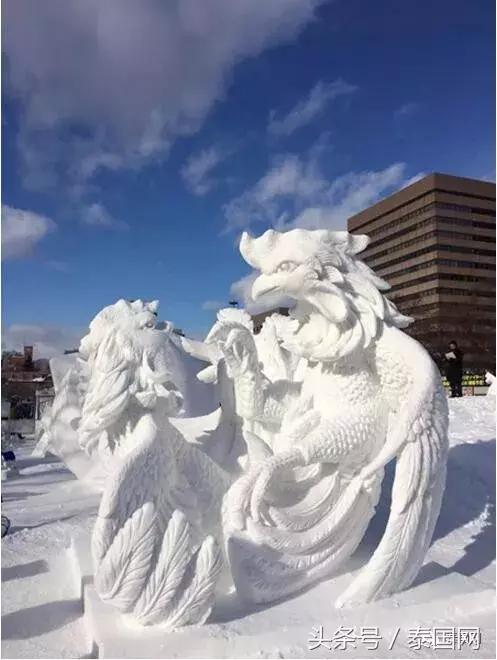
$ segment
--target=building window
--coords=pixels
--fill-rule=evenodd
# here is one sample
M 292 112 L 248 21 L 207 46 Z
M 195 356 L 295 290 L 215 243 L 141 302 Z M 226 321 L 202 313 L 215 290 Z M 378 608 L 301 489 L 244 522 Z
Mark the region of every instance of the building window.
M 483 256 L 491 256 L 495 257 L 495 250 L 487 250 L 483 249 L 458 246 L 452 246 L 436 244 L 435 243 L 431 245 L 412 252 L 408 256 L 404 256 L 384 262 L 380 264 L 376 264 L 374 260 L 381 255 L 377 254 L 364 260 L 371 268 L 378 269 L 384 269 L 394 265 L 404 263 L 408 260 L 430 253 L 437 251 L 442 252 L 457 252 L 461 254 L 475 254 Z M 470 262 L 465 262 L 471 264 L 471 267 L 486 267 L 484 266 L 479 266 Z M 489 269 L 495 269 L 495 264 L 488 264 Z
M 440 208 L 452 210 L 462 212 L 493 216 L 495 217 L 496 212 L 492 209 L 486 209 L 478 207 L 473 207 L 469 206 L 437 202 L 437 206 Z

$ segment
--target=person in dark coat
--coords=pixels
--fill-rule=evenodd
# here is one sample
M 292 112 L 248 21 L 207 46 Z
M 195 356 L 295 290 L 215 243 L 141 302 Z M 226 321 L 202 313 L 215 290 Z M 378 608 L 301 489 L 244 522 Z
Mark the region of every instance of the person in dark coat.
M 449 349 L 445 356 L 446 364 L 445 369 L 445 373 L 451 389 L 451 397 L 462 397 L 463 356 L 463 352 L 458 348 L 457 342 L 451 341 L 449 344 Z

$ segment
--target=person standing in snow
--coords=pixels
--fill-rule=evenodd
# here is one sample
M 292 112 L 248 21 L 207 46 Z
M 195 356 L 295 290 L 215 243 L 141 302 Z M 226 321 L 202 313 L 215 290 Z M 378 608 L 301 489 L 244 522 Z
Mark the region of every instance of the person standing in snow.
M 463 354 L 454 340 L 449 343 L 449 349 L 445 356 L 446 362 L 445 373 L 451 389 L 451 397 L 462 397 L 463 356 Z

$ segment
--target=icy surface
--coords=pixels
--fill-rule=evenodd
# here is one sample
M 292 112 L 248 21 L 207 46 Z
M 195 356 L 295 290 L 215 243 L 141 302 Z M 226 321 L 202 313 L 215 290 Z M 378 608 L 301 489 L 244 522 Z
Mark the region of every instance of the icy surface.
M 169 634 L 127 628 L 125 640 L 116 635 L 105 657 L 228 657 L 455 657 L 454 651 L 434 651 L 428 648 L 416 653 L 407 646 L 407 630 L 419 626 L 481 626 L 483 646 L 479 652 L 461 652 L 459 657 L 495 657 L 494 590 L 495 586 L 495 413 L 487 396 L 450 400 L 450 450 L 447 486 L 441 514 L 425 565 L 413 588 L 397 596 L 357 610 L 334 610 L 334 594 L 341 586 L 333 583 L 350 577 L 344 576 L 320 585 L 283 603 L 247 608 L 234 597 L 219 603 L 208 626 Z M 67 549 L 74 534 L 88 532 L 93 524 L 98 497 L 79 482 L 55 459 L 28 459 L 33 443 L 27 443 L 18 449 L 20 476 L 3 483 L 3 513 L 12 518 L 11 532 L 2 541 L 2 656 L 13 658 L 92 657 L 92 638 L 82 614 L 82 605 Z M 312 626 L 320 626 L 330 635 L 340 625 L 353 627 L 357 633 L 362 625 L 378 626 L 385 639 L 377 651 L 369 651 L 359 644 L 345 653 L 337 650 L 332 652 L 322 647 L 309 652 L 308 641 Z M 389 508 L 388 491 L 386 487 L 378 511 L 355 561 L 360 564 L 370 544 L 375 545 L 382 531 Z M 394 651 L 388 652 L 388 638 L 398 626 L 400 630 Z

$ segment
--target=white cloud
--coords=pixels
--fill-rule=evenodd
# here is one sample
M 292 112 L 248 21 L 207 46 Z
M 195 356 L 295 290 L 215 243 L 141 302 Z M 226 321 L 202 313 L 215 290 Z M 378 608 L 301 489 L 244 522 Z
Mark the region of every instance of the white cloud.
M 350 172 L 340 176 L 330 183 L 321 171 L 320 160 L 323 149 L 322 139 L 304 156 L 289 154 L 276 158 L 266 173 L 251 187 L 225 205 L 226 230 L 240 230 L 260 221 L 280 229 L 289 229 L 293 227 L 345 229 L 348 217 L 377 202 L 380 198 L 412 183 L 422 176 L 406 177 L 406 164 L 395 163 L 381 170 L 375 171 Z
M 275 224 L 281 221 L 283 212 L 282 202 L 291 202 L 308 203 L 323 193 L 326 188 L 327 183 L 318 170 L 316 157 L 312 154 L 306 161 L 293 153 L 274 158 L 273 164 L 254 186 L 230 201 L 224 206 L 224 210 L 228 231 L 242 228 L 256 221 L 268 221 Z
M 316 200 L 316 203 L 303 209 L 290 221 L 284 223 L 284 229 L 299 227 L 311 229 L 323 228 L 332 229 L 346 229 L 347 219 L 375 203 L 385 196 L 409 184 L 412 180 L 405 177 L 406 164 L 402 163 L 395 163 L 382 170 L 376 171 L 351 172 L 335 179 L 327 188 L 321 198 Z
M 289 155 L 279 159 L 254 186 L 227 204 L 225 208 L 228 229 L 239 230 L 250 227 L 253 223 L 262 222 L 279 230 L 287 230 L 297 227 L 312 229 L 322 228 L 334 230 L 346 229 L 348 218 L 375 203 L 385 196 L 411 184 L 423 175 L 407 177 L 405 163 L 395 163 L 383 169 L 349 173 L 339 176 L 332 183 L 326 180 L 319 168 L 319 149 L 313 148 L 305 158 Z M 287 300 L 276 297 L 269 297 L 256 303 L 250 298 L 250 290 L 256 274 L 252 273 L 233 283 L 230 293 L 253 313 L 288 304 Z
M 127 224 L 121 221 L 115 219 L 103 205 L 99 203 L 93 203 L 83 208 L 81 215 L 83 223 L 90 226 L 106 229 L 124 229 L 129 228 Z
M 18 209 L 6 205 L 2 205 L 2 259 L 12 259 L 19 258 L 30 255 L 37 244 L 49 233 L 56 229 L 56 224 L 49 218 L 29 211 Z
M 306 125 L 310 123 L 333 101 L 340 96 L 347 95 L 357 90 L 357 87 L 349 84 L 340 79 L 330 83 L 326 83 L 319 81 L 311 90 L 307 98 L 300 101 L 285 115 L 278 119 L 275 115 L 274 111 L 271 112 L 268 125 L 268 132 L 273 135 L 278 136 L 287 136 Z
M 276 294 L 268 294 L 256 301 L 253 300 L 251 294 L 252 285 L 258 274 L 254 271 L 241 278 L 232 284 L 230 290 L 231 296 L 244 308 L 251 314 L 255 314 L 280 307 L 284 306 L 288 306 L 292 304 L 290 300 L 283 296 Z
M 222 308 L 227 306 L 226 301 L 210 300 L 206 300 L 202 305 L 202 310 L 207 311 L 216 311 Z
M 22 350 L 23 345 L 33 345 L 34 349 L 35 359 L 42 358 L 49 358 L 63 354 L 65 350 L 73 349 L 79 347 L 79 342 L 85 331 L 76 328 L 59 326 L 54 326 L 31 324 L 14 324 L 3 327 L 2 348 L 9 350 Z
M 17 0 L 4 3 L 3 49 L 6 56 L 6 90 L 22 107 L 19 145 L 23 159 L 25 183 L 33 186 L 54 185 L 61 177 L 78 182 L 90 177 L 101 168 L 139 167 L 154 158 L 163 157 L 177 137 L 196 133 L 216 102 L 224 96 L 235 65 L 246 58 L 256 56 L 266 49 L 294 38 L 314 17 L 316 8 L 327 0 L 272 0 L 268 3 L 249 0 L 211 0 L 207 3 L 196 0 L 171 0 L 167 2 L 124 0 L 49 0 Z
M 420 171 L 420 172 L 409 178 L 403 182 L 402 187 L 406 187 L 411 185 L 415 183 L 426 176 L 427 176 L 427 172 Z
M 258 274 L 254 271 L 236 281 L 231 285 L 230 292 L 232 297 L 243 307 L 250 311 L 248 307 L 253 303 L 250 294 L 251 289 L 254 281 Z
M 229 153 L 220 149 L 214 145 L 190 157 L 181 170 L 181 174 L 187 188 L 194 194 L 198 196 L 204 195 L 216 186 L 218 182 L 212 175 L 213 170 L 228 157 Z

